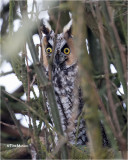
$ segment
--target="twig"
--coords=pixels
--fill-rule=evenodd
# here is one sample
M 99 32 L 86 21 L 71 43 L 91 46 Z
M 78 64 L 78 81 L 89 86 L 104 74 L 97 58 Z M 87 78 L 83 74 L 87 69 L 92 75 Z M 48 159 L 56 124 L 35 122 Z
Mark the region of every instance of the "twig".
M 37 75 L 36 73 L 33 77 L 33 79 L 30 85 L 30 87 L 31 89 L 36 79 Z
M 105 42 L 104 35 L 102 27 L 103 26 L 101 20 L 101 16 L 99 10 L 99 9 L 100 8 L 96 7 L 97 16 L 98 22 L 98 26 L 100 34 L 100 38 L 102 51 L 103 55 L 104 66 L 105 74 L 106 84 L 108 97 L 110 105 L 110 109 L 111 108 L 114 120 L 114 121 L 116 124 L 117 130 L 121 132 L 120 127 L 119 125 L 117 116 L 115 112 L 113 99 L 112 98 L 111 89 L 110 89 L 111 87 L 109 77 L 108 65 L 106 52 L 105 47 L 106 42 L 105 44 Z
M 34 8 L 35 0 L 33 0 L 32 7 L 31 15 L 31 19 L 33 19 Z
M 58 17 L 57 24 L 55 32 L 55 34 L 57 34 L 60 27 L 60 23 L 59 25 L 60 21 L 61 13 L 59 10 Z
M 97 18 L 96 17 L 95 12 L 93 6 L 93 2 L 90 2 L 90 6 L 92 13 L 93 17 Z
M 31 152 L 32 160 L 36 160 L 37 158 L 37 153 L 33 144 L 31 144 L 30 147 Z
M 44 121 L 48 128 L 51 128 L 51 124 L 50 126 L 49 123 L 44 117 L 45 116 L 40 116 L 40 114 L 35 111 L 31 106 L 25 103 L 19 99 L 18 99 L 12 95 L 3 90 L 1 91 L 6 95 L 7 95 L 13 99 L 21 103 L 22 104 L 28 109 L 32 112 L 38 117 L 42 120 Z M 52 128 L 52 131 L 56 133 L 61 137 L 59 138 L 64 137 L 59 133 L 61 132 L 59 132 L 54 128 Z
M 105 74 L 101 74 L 103 75 L 99 75 L 93 76 L 95 80 L 96 79 L 104 79 L 105 78 Z M 117 77 L 118 74 L 116 73 L 111 73 L 113 74 L 109 74 L 110 79 L 112 77 Z
M 10 127 L 8 126 L 4 127 L 6 126 L 2 126 L 2 132 L 9 134 L 9 136 L 20 138 L 22 137 L 20 135 L 18 129 L 16 126 L 13 128 L 12 129 L 10 125 Z M 31 137 L 31 132 L 29 132 L 29 129 L 25 127 L 20 124 L 19 125 L 21 126 L 19 126 L 25 138 L 29 137 L 30 135 Z
M 3 90 L 1 91 L 6 95 L 19 102 L 22 104 L 28 109 L 32 112 L 37 116 L 43 120 L 46 124 L 48 124 L 49 128 L 51 128 L 51 126 L 49 126 L 49 125 L 46 120 L 37 113 L 32 107 L 25 103 L 21 100 L 17 98 Z
M 84 105 L 83 109 L 86 114 L 84 117 L 86 122 L 88 136 L 89 142 L 89 148 L 91 153 L 90 154 L 93 158 L 97 159 L 102 158 L 100 159 L 107 158 L 107 156 L 106 152 L 103 151 L 102 144 L 100 129 L 99 123 L 100 123 L 98 115 L 98 102 L 96 98 L 95 97 L 95 93 L 92 76 L 91 73 L 92 73 L 92 69 L 90 59 L 85 45 L 86 31 L 86 24 L 84 16 L 85 14 L 84 5 L 80 2 L 72 4 L 73 3 L 71 3 L 75 21 L 74 22 L 75 32 L 77 39 L 77 40 L 74 46 L 75 46 L 75 52 L 78 54 L 80 62 L 79 64 L 81 80 L 81 85 L 83 88 L 83 94 L 85 99 L 87 99 L 85 104 Z M 76 11 L 77 9 L 77 13 Z
M 111 87 L 109 77 L 108 64 L 107 60 L 106 49 L 105 50 L 106 45 L 104 37 L 104 35 L 102 27 L 101 15 L 100 14 L 99 9 L 97 6 L 96 9 L 98 22 L 98 26 L 100 34 L 101 48 L 102 48 L 103 58 L 104 63 L 105 77 L 106 81 L 107 93 L 110 106 L 111 111 L 113 116 L 113 119 L 115 126 L 117 134 L 116 133 L 117 138 L 116 136 L 118 142 L 119 142 L 121 148 L 122 148 L 122 144 L 124 149 L 126 145 L 125 143 L 125 139 L 123 137 L 120 127 L 118 119 L 116 112 L 115 106 L 112 98 Z
M 14 125 L 12 125 L 2 122 L 1 120 L 0 123 L 1 124 L 5 126 L 9 127 L 13 129 L 17 129 L 18 128 Z
M 28 87 L 27 92 L 27 102 L 31 101 L 30 100 L 30 76 L 29 72 L 30 74 L 30 69 L 28 64 L 28 60 L 26 48 L 26 44 L 24 47 L 24 53 L 26 58 L 27 66 L 27 84 L 28 82 L 27 87 Z
M 121 13 L 118 15 L 114 16 L 114 18 L 120 17 L 122 15 L 128 15 L 128 11 L 124 11 L 126 12 Z
M 5 76 L 9 74 L 14 73 L 14 71 L 11 71 L 7 72 L 2 72 L 0 75 L 0 77 Z
M 111 83 L 112 85 L 116 90 L 117 91 L 121 94 L 122 98 L 125 99 L 125 98 L 124 94 L 121 93 L 119 88 L 112 82 Z
M 99 105 L 102 111 L 103 112 L 108 123 L 110 125 L 113 132 L 115 136 L 116 137 L 117 137 L 117 133 L 114 126 L 112 122 L 112 118 L 110 116 L 107 112 L 105 107 L 100 97 L 99 96 L 95 83 L 94 84 L 95 88 L 94 86 L 96 93 L 96 97 L 98 100 Z
M 61 7 L 59 6 L 54 7 L 50 8 L 48 7 L 44 9 L 40 10 L 40 12 L 49 10 L 58 9 Z
M 117 44 L 117 46 L 121 56 L 122 64 L 124 72 L 124 77 L 126 81 L 126 60 L 124 54 L 124 48 L 121 43 L 120 40 L 116 27 L 114 22 L 112 18 L 111 11 L 112 13 L 109 2 L 108 1 L 104 2 L 106 3 L 106 5 L 108 12 L 110 20 L 110 24 L 113 30 Z
M 62 135 L 64 135 L 63 132 L 60 120 L 59 113 L 56 102 L 55 97 L 54 90 L 53 92 L 53 87 L 50 85 L 48 85 L 48 81 L 43 70 L 41 65 L 40 64 L 37 56 L 36 51 L 33 40 L 31 40 L 33 39 L 29 37 L 28 39 L 28 43 L 29 47 L 33 60 L 35 69 L 41 84 L 46 86 L 46 90 L 45 90 L 47 93 L 48 99 L 49 105 L 50 103 L 51 111 L 52 115 L 56 130 Z M 62 155 L 66 155 L 66 149 L 65 146 L 62 150 Z M 63 157 L 64 159 L 67 157 Z M 42 91 L 44 91 L 43 88 Z
M 14 14 L 13 16 L 14 8 L 14 4 L 15 2 L 14 1 L 10 1 L 9 4 L 9 35 L 12 36 L 13 30 L 13 18 Z
M 107 24 L 108 30 L 109 28 L 111 38 L 115 48 L 114 49 L 116 54 L 115 56 L 116 64 L 118 72 L 119 77 L 122 83 L 125 94 L 126 96 L 127 94 L 126 78 L 126 59 L 124 53 L 124 49 L 121 43 L 120 44 L 120 40 L 116 27 L 112 18 L 113 16 L 111 15 L 112 13 L 110 9 L 110 6 L 108 1 L 104 1 L 106 2 L 101 2 L 101 4 L 103 8 L 104 12 L 103 13 L 105 17 L 107 22 L 108 22 Z
M 67 141 L 68 140 L 64 137 L 60 139 L 58 144 L 57 145 L 54 149 L 54 151 L 50 154 L 54 157 L 56 154 L 56 152 L 57 154 L 62 147 Z
M 20 128 L 14 113 L 11 109 L 10 104 L 9 106 L 8 99 L 6 97 L 4 100 L 5 105 L 7 108 L 15 124 L 16 125 L 22 140 L 23 140 L 24 144 L 26 144 L 26 142 L 24 138 L 23 134 L 21 130 L 21 128 Z
M 1 157 L 5 159 L 18 159 L 25 156 L 29 154 L 27 145 L 26 147 L 19 147 L 12 149 L 4 151 L 1 152 Z

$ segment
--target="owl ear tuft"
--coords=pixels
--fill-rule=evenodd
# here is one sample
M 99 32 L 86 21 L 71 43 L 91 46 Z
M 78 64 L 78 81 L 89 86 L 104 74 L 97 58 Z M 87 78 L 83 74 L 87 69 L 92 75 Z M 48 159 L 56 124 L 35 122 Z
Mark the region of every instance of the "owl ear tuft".
M 40 23 L 40 29 L 44 34 L 48 35 L 51 31 L 51 27 L 47 20 L 43 19 L 42 19 Z
M 65 26 L 64 25 L 63 32 L 66 36 L 67 38 L 67 36 L 70 37 L 71 37 L 72 31 L 72 20 L 70 20 L 68 24 Z

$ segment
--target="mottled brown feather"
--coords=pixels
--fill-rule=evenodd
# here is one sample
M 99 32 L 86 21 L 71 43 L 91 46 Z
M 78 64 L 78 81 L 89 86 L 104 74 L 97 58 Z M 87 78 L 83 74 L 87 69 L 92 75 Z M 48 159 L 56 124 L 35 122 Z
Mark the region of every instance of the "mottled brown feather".
M 71 52 L 68 56 L 68 60 L 66 61 L 66 65 L 70 65 L 69 66 L 73 64 L 77 61 L 77 57 L 74 49 L 74 43 L 72 38 L 65 39 L 67 40 L 67 43 L 71 51 Z

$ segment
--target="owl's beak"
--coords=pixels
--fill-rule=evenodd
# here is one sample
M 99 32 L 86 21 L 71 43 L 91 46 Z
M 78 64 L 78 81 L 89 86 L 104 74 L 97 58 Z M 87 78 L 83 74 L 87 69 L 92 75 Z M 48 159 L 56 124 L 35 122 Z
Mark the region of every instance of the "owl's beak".
M 57 64 L 59 64 L 59 56 L 58 52 L 55 56 L 56 65 Z
M 66 61 L 67 59 L 67 57 L 63 55 L 60 55 L 58 52 L 55 56 L 55 62 L 58 66 L 59 65 Z

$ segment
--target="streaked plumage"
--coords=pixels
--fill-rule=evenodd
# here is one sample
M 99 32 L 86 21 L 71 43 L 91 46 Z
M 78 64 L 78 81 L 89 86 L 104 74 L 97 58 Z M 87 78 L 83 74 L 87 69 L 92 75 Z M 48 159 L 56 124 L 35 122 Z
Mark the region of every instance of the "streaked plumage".
M 64 28 L 62 33 L 55 35 L 54 31 L 52 31 L 50 27 L 43 24 L 42 29 L 42 31 L 45 35 L 42 40 L 42 45 L 43 63 L 46 73 L 47 77 L 48 75 L 48 57 L 53 55 L 52 77 L 52 80 L 54 88 L 56 100 L 58 108 L 62 126 L 64 133 L 68 136 L 69 140 L 70 143 L 75 144 L 75 142 L 78 144 L 84 144 L 87 142 L 87 138 L 86 133 L 85 124 L 84 120 L 80 120 L 79 127 L 78 126 L 78 118 L 82 110 L 83 106 L 81 91 L 81 90 L 78 83 L 78 68 L 77 59 L 74 50 L 74 46 L 72 37 L 71 32 L 71 27 L 72 21 L 70 21 Z M 77 129 L 78 131 L 77 140 L 76 142 L 76 139 Z M 50 108 L 48 105 L 48 109 L 50 113 Z M 54 47 L 54 51 L 53 53 L 53 49 Z M 54 45 L 55 42 L 55 47 Z

